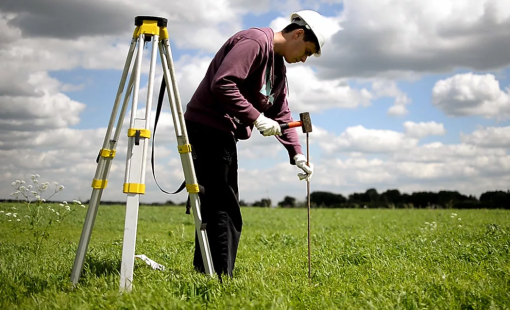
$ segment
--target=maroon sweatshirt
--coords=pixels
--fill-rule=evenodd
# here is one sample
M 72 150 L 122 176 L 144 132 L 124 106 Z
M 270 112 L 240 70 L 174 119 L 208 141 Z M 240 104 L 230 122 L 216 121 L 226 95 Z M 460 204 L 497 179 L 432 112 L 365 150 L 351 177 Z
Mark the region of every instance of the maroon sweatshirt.
M 286 97 L 287 93 L 286 80 L 286 70 L 283 57 L 274 54 L 273 47 L 274 32 L 269 28 L 252 28 L 237 33 L 230 38 L 221 48 L 214 57 L 203 79 L 188 104 L 184 117 L 188 120 L 196 122 L 216 128 L 220 130 L 232 132 L 237 138 L 242 140 L 250 138 L 253 128 L 253 123 L 261 113 L 270 118 L 280 123 L 285 123 L 293 121 Z M 287 150 L 289 154 L 291 164 L 295 164 L 293 158 L 297 154 L 302 152 L 296 129 L 283 129 L 282 136 L 275 136 Z

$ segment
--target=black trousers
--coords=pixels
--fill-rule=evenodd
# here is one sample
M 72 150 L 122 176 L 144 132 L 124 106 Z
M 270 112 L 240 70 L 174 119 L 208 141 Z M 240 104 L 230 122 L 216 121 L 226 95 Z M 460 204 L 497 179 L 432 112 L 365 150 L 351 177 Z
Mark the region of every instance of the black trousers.
M 194 155 L 194 163 L 198 184 L 204 187 L 204 193 L 199 193 L 202 219 L 205 224 L 215 272 L 221 277 L 224 273 L 232 278 L 243 223 L 239 204 L 238 187 L 238 166 L 236 140 L 234 136 L 230 133 L 222 131 L 190 121 L 186 121 L 186 125 L 190 142 Z M 195 240 L 194 267 L 201 272 L 205 272 L 197 234 Z

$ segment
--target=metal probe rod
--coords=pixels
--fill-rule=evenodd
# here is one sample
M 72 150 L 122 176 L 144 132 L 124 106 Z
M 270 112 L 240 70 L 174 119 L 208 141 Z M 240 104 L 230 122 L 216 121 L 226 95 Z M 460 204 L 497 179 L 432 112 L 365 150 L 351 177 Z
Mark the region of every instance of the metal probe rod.
M 308 276 L 311 282 L 311 242 L 310 237 L 311 239 L 310 230 L 310 182 L 311 181 L 307 180 L 307 196 L 308 216 Z M 310 163 L 309 158 L 310 157 L 309 144 L 309 134 L 307 131 L 306 135 L 307 155 L 307 164 L 309 167 Z

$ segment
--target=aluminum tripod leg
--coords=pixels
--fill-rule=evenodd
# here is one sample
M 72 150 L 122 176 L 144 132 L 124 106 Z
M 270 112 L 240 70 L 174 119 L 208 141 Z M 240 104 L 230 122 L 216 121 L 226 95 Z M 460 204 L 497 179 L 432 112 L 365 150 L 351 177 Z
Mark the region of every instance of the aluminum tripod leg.
M 95 176 L 92 184 L 93 190 L 89 202 L 89 206 L 84 224 L 73 267 L 71 274 L 71 280 L 73 284 L 77 284 L 81 275 L 87 250 L 98 209 L 99 203 L 104 189 L 107 185 L 107 181 L 112 159 L 115 155 L 115 150 L 122 126 L 122 120 L 125 114 L 133 80 L 131 78 L 116 128 L 115 138 L 110 139 L 117 113 L 120 100 L 124 91 L 124 87 L 132 60 L 133 55 L 137 40 L 134 38 L 131 43 L 119 86 L 107 131 L 98 159 L 98 164 L 96 168 Z
M 214 275 L 214 268 L 206 231 L 206 227 L 202 223 L 200 208 L 200 203 L 198 194 L 199 190 L 191 154 L 191 147 L 189 143 L 178 90 L 175 80 L 175 75 L 172 57 L 168 38 L 160 42 L 160 49 L 161 61 L 163 65 L 164 77 L 166 81 L 167 89 L 167 93 L 170 103 L 179 151 L 184 172 L 188 191 L 190 195 L 190 200 L 193 211 L 195 223 L 195 230 L 197 234 L 206 274 Z M 172 90 L 169 85 L 173 86 Z
M 133 91 L 133 100 L 131 114 L 129 139 L 128 140 L 128 149 L 125 174 L 124 191 L 127 195 L 125 222 L 120 279 L 120 289 L 130 291 L 132 287 L 137 226 L 140 195 L 145 193 L 145 176 L 148 141 L 150 137 L 150 115 L 152 103 L 157 47 L 159 36 L 154 34 L 153 39 L 146 106 L 144 119 L 137 118 L 138 92 L 140 85 L 141 63 L 143 50 L 144 34 L 140 34 L 139 39 L 137 65 L 135 72 L 135 85 Z M 136 132 L 138 132 L 138 146 L 137 141 Z

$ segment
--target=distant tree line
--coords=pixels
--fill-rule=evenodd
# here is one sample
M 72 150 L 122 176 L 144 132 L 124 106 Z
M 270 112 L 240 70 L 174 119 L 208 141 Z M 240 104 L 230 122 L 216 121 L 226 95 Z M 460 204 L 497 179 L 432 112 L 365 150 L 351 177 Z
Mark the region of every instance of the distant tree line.
M 380 194 L 376 190 L 372 188 L 363 193 L 355 193 L 351 194 L 346 197 L 340 194 L 336 194 L 329 192 L 318 191 L 310 193 L 310 199 L 312 207 L 333 208 L 444 208 L 467 209 L 476 209 L 480 208 L 489 209 L 510 209 L 510 191 L 489 191 L 482 194 L 479 199 L 471 195 L 467 196 L 455 191 L 423 192 L 414 192 L 410 194 L 405 193 L 401 194 L 399 190 L 395 189 L 388 190 Z

